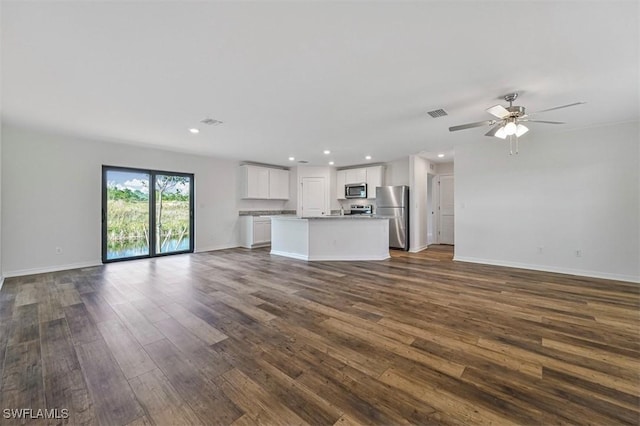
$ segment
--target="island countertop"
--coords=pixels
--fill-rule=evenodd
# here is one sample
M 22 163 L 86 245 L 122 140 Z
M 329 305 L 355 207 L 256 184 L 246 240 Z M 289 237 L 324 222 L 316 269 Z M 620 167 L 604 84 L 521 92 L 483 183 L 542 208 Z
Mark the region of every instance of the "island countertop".
M 371 215 L 359 214 L 353 215 L 332 215 L 316 216 L 306 217 L 294 215 L 263 215 L 260 217 L 268 217 L 273 219 L 296 220 L 316 220 L 337 219 L 341 220 L 346 219 L 351 219 L 349 220 L 357 219 L 380 220 L 388 220 L 388 217 L 375 216 Z

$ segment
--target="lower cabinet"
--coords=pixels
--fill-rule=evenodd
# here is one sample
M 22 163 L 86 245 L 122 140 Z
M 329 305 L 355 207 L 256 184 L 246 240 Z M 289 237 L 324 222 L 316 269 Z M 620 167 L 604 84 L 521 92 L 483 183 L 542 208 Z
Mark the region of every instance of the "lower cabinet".
M 240 216 L 240 243 L 242 247 L 251 248 L 270 245 L 271 241 L 271 219 L 269 218 L 252 216 Z

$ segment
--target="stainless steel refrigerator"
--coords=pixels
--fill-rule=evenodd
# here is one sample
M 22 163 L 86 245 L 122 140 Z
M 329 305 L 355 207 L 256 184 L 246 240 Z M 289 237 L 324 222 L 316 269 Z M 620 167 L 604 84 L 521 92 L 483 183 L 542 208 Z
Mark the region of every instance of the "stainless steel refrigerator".
M 396 248 L 409 251 L 409 186 L 385 186 L 376 188 L 376 216 L 389 217 L 389 244 L 390 248 Z

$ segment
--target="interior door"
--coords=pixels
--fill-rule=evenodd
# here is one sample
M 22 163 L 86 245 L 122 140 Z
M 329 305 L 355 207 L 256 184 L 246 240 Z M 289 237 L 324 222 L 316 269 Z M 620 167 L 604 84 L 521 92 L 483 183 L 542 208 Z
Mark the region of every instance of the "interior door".
M 439 244 L 454 244 L 454 175 L 441 175 L 439 178 L 440 185 L 439 192 Z
M 304 177 L 301 182 L 302 186 L 301 209 L 303 217 L 321 216 L 326 214 L 326 183 L 324 177 Z

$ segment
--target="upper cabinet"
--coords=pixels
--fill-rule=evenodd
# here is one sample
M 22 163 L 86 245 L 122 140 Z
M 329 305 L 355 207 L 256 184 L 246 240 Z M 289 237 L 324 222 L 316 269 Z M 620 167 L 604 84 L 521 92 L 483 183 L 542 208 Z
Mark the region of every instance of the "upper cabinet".
M 345 170 L 345 177 L 346 181 L 345 184 L 361 183 L 365 183 L 367 180 L 367 168 L 358 168 L 356 169 L 349 169 Z
M 338 170 L 336 176 L 336 193 L 338 199 L 345 199 L 345 185 L 355 183 L 367 183 L 367 191 L 368 199 L 375 199 L 376 195 L 376 187 L 384 185 L 384 166 L 370 166 L 372 167 L 350 169 L 342 170 Z
M 384 173 L 383 166 L 366 167 L 367 199 L 376 199 L 376 187 L 379 187 L 383 185 L 383 177 Z
M 241 165 L 242 175 L 242 182 L 241 197 L 244 199 L 279 199 L 284 200 L 289 199 L 289 171 L 287 170 L 250 165 Z
M 346 170 L 338 170 L 336 174 L 336 194 L 338 199 L 345 199 L 345 186 L 347 182 L 346 181 Z
M 289 199 L 289 177 L 290 173 L 288 170 L 276 169 L 269 169 L 269 199 L 280 199 L 284 200 Z

